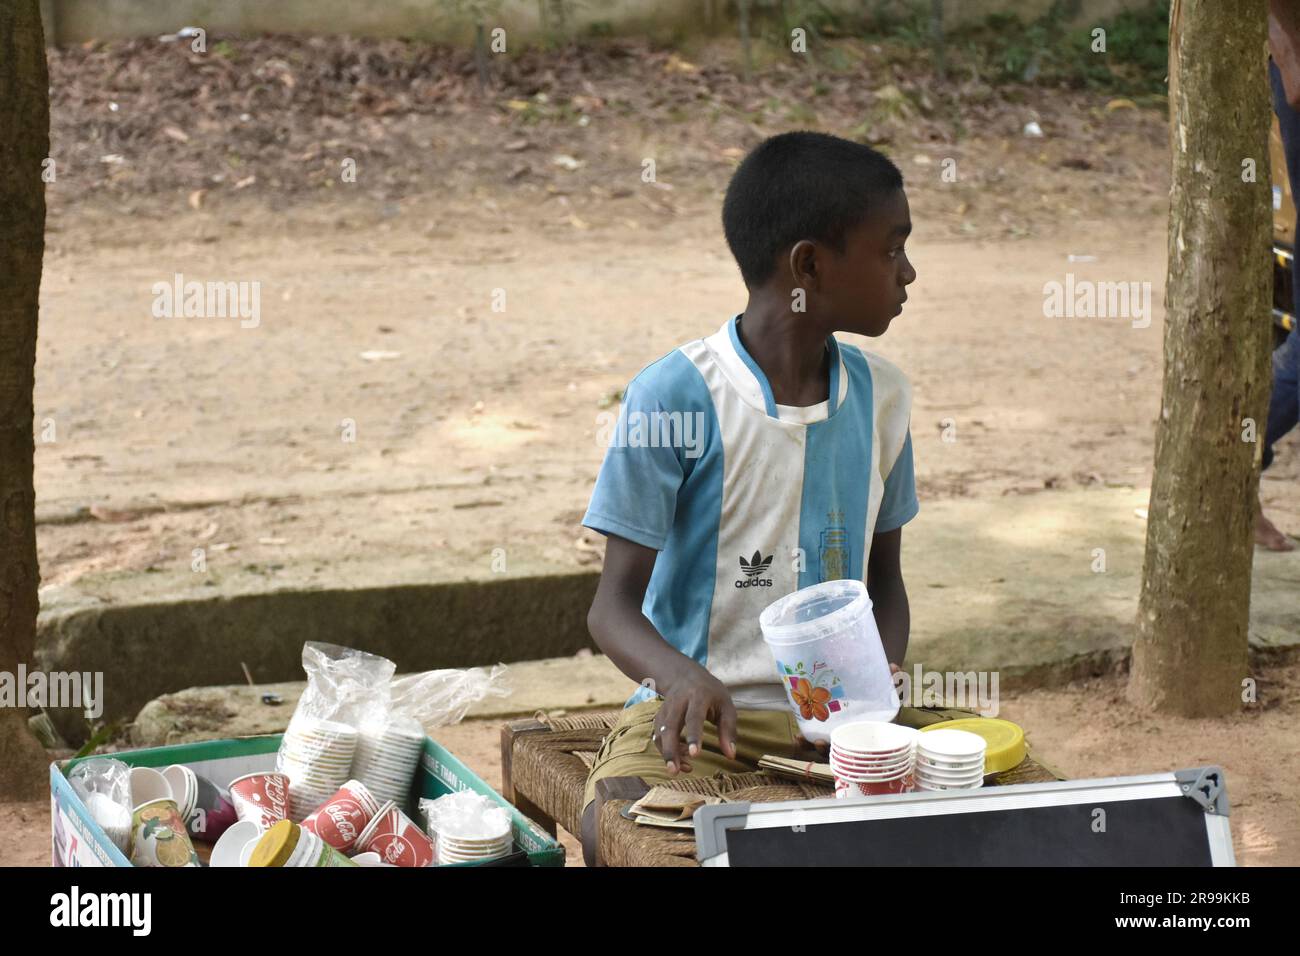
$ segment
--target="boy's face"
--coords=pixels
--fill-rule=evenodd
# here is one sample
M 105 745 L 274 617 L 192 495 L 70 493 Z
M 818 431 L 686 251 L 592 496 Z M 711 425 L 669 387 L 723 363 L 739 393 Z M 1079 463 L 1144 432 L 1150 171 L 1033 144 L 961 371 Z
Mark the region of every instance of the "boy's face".
M 904 191 L 900 189 L 873 211 L 873 215 L 846 235 L 843 255 L 832 254 L 824 261 L 819 303 L 825 306 L 825 319 L 834 331 L 842 331 L 874 337 L 884 334 L 893 319 L 899 315 L 907 298 L 906 287 L 916 279 L 916 273 L 904 252 L 904 244 L 911 230 L 909 205 Z

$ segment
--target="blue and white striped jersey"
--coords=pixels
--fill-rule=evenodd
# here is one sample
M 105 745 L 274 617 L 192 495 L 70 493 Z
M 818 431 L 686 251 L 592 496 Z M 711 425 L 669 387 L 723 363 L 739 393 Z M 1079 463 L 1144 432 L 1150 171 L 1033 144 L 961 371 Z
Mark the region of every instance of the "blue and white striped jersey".
M 659 551 L 642 610 L 666 641 L 701 664 L 729 688 L 737 708 L 782 709 L 789 705 L 758 623 L 761 610 L 781 596 L 821 581 L 853 577 L 864 581 L 873 534 L 899 528 L 918 513 L 909 427 L 911 392 L 905 376 L 890 362 L 830 337 L 831 367 L 828 401 L 806 408 L 776 405 L 766 376 L 741 344 L 734 316 L 718 332 L 680 347 L 644 369 L 627 388 L 583 524 L 603 534 L 616 535 Z M 654 696 L 643 687 L 628 705 Z

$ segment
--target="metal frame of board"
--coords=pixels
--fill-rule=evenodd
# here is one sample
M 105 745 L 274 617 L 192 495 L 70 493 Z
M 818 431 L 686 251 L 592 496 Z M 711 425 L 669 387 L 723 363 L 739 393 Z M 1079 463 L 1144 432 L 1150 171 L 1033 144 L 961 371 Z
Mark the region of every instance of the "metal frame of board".
M 1211 866 L 1235 866 L 1229 822 L 1229 808 L 1223 770 L 1215 765 L 1150 775 L 1015 785 L 969 791 L 925 791 L 886 796 L 765 803 L 727 803 L 701 807 L 694 815 L 698 859 L 702 866 L 728 866 L 727 833 L 734 830 L 776 828 L 935 815 L 1073 805 L 1086 802 L 1110 802 L 1183 796 L 1200 804 L 1204 811 Z

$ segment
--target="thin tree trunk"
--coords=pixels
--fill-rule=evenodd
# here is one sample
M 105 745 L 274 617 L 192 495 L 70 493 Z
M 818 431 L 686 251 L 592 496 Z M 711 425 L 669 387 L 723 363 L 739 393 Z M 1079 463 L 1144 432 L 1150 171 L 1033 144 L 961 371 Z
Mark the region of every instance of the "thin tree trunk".
M 488 62 L 489 58 L 487 45 L 485 24 L 481 20 L 475 23 L 475 59 L 477 75 L 478 91 L 480 95 L 485 94 L 490 81 L 490 74 Z
M 751 79 L 753 70 L 751 40 L 751 25 L 750 20 L 751 0 L 738 0 L 739 12 L 739 29 L 742 48 L 743 68 L 743 78 L 747 84 Z
M 1265 65 L 1266 14 L 1257 0 L 1173 0 L 1170 23 L 1170 96 L 1172 173 L 1164 343 L 1165 366 L 1141 592 L 1129 690 L 1130 700 L 1146 709 L 1188 716 L 1224 716 L 1241 708 L 1246 667 L 1256 492 L 1269 386 L 1271 272 L 1268 132 L 1270 117 Z M 1243 181 L 1243 160 L 1255 161 L 1254 182 Z M 1248 442 L 1246 419 L 1253 419 L 1257 440 Z
M 33 392 L 39 292 L 44 246 L 45 203 L 42 164 L 49 152 L 48 78 L 38 0 L 8 0 L 0 4 L 0 171 L 0 296 L 0 670 L 16 677 L 19 662 L 32 666 L 38 605 L 39 572 L 36 553 L 33 472 Z M 0 706 L 0 799 L 33 799 L 45 792 L 46 763 L 44 751 L 28 730 L 24 709 Z
M 944 0 L 932 0 L 930 22 L 931 44 L 934 58 L 935 72 L 940 79 L 946 78 L 946 62 L 945 41 L 943 25 Z

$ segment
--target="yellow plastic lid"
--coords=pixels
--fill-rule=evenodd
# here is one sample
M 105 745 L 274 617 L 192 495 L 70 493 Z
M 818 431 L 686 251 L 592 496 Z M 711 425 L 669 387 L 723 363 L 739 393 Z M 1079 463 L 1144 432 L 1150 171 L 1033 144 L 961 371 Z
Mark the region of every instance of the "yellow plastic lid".
M 964 730 L 978 735 L 985 739 L 987 746 L 985 760 L 985 774 L 1000 773 L 1018 766 L 1026 757 L 1026 748 L 1023 729 L 1014 723 L 1003 719 L 975 717 L 938 722 L 921 728 L 922 732 L 943 729 Z
M 283 867 L 296 847 L 300 834 L 299 828 L 290 820 L 281 820 L 268 829 L 259 840 L 249 859 L 248 867 Z

